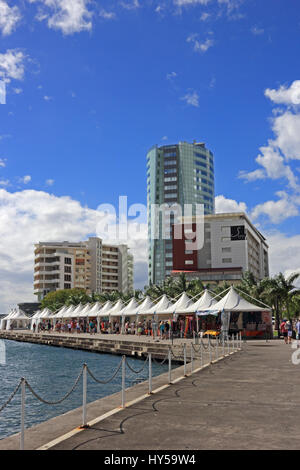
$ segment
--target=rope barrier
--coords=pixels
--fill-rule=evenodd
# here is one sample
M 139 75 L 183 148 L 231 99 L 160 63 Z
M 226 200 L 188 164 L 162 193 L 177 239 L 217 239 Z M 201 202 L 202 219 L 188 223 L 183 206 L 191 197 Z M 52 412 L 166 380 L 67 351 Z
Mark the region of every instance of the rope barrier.
M 38 393 L 34 391 L 30 384 L 29 384 L 27 380 L 25 380 L 26 385 L 32 394 L 40 401 L 45 404 L 52 405 L 56 405 L 61 403 L 71 395 L 71 394 L 75 389 L 83 373 L 83 366 L 73 386 L 67 394 L 61 399 L 57 401 L 49 401 L 42 398 Z
M 5 404 L 0 407 L 0 412 L 4 410 L 4 409 L 12 400 L 20 388 L 22 382 L 21 379 L 19 383 L 8 399 L 5 403 Z
M 107 384 L 113 380 L 116 376 L 120 369 L 122 364 L 122 360 L 121 360 L 115 372 L 111 378 L 106 381 L 103 381 L 99 379 L 97 379 L 87 366 L 87 371 L 93 380 L 97 382 L 98 383 L 103 384 Z
M 182 359 L 183 357 L 184 352 L 184 348 L 182 345 L 182 351 L 179 355 L 175 355 L 175 354 L 172 348 L 171 349 L 171 353 L 174 359 Z
M 155 358 L 153 358 L 153 362 L 160 366 L 161 366 L 166 362 L 168 358 L 168 353 L 163 360 L 162 362 L 158 362 Z
M 143 364 L 142 368 L 137 371 L 132 368 L 129 363 L 126 357 L 126 362 L 127 366 L 131 372 L 136 373 L 134 374 L 138 374 L 141 373 L 144 369 L 148 361 L 148 357 L 147 357 Z

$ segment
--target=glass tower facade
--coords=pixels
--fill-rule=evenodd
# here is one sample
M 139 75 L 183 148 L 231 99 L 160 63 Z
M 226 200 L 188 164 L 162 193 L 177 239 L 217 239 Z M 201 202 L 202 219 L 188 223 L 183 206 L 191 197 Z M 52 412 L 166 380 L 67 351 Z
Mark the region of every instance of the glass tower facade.
M 171 273 L 173 266 L 172 241 L 170 229 L 163 235 L 162 230 L 162 215 L 153 211 L 153 205 L 169 207 L 178 203 L 183 209 L 185 204 L 193 205 L 201 203 L 204 207 L 204 214 L 214 214 L 214 160 L 212 152 L 206 148 L 204 143 L 194 143 L 180 142 L 176 145 L 154 146 L 147 152 L 147 199 L 148 221 L 148 283 L 159 284 Z M 172 225 L 178 215 L 172 210 L 168 215 Z M 153 238 L 154 229 L 157 230 L 158 236 Z

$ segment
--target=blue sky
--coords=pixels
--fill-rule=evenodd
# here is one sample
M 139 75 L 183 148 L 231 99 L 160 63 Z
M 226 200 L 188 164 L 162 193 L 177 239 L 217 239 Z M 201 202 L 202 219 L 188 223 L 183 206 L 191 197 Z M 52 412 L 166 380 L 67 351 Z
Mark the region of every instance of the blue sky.
M 117 204 L 119 195 L 127 195 L 129 204 L 146 202 L 145 155 L 150 146 L 194 140 L 203 141 L 215 154 L 217 211 L 246 210 L 252 220 L 268 236 L 272 272 L 300 270 L 299 208 L 300 204 L 300 85 L 299 78 L 300 30 L 300 8 L 294 0 L 135 0 L 113 1 L 61 0 L 0 0 L 0 79 L 6 82 L 6 105 L 0 105 L 0 279 L 5 288 L 0 303 L 3 309 L 19 301 L 32 299 L 33 244 L 40 240 L 83 239 L 94 231 L 97 208 L 102 203 Z M 146 284 L 145 242 L 132 242 L 136 262 L 136 287 Z

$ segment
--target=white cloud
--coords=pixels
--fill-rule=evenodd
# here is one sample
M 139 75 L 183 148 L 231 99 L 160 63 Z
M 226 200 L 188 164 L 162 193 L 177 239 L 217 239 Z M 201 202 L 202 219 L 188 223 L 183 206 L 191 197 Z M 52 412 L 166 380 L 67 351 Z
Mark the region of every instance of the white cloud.
M 193 44 L 193 47 L 194 51 L 204 53 L 210 48 L 214 45 L 214 40 L 209 38 L 202 42 L 201 41 L 197 39 L 198 35 L 199 34 L 192 34 L 188 36 L 187 41 L 188 42 Z
M 249 172 L 242 171 L 239 176 L 249 181 L 254 181 L 257 179 L 269 178 L 274 180 L 283 178 L 287 179 L 289 187 L 298 193 L 300 190 L 298 179 L 290 165 L 286 164 L 288 160 L 300 160 L 300 112 L 297 107 L 297 102 L 300 102 L 300 81 L 295 81 L 289 88 L 282 86 L 277 90 L 266 89 L 265 94 L 269 99 L 276 104 L 288 105 L 291 109 L 281 110 L 279 114 L 277 109 L 274 117 L 270 120 L 274 137 L 273 139 L 269 139 L 267 145 L 260 148 L 260 152 L 255 161 L 263 168 Z
M 13 79 L 18 80 L 22 80 L 24 76 L 24 66 L 25 56 L 21 50 L 15 49 L 9 49 L 4 53 L 0 53 L 0 77 L 9 83 Z
M 72 34 L 83 31 L 90 31 L 92 28 L 92 24 L 91 20 L 93 13 L 88 8 L 89 0 L 28 0 L 32 3 L 39 2 L 43 4 L 36 18 L 40 21 L 47 20 L 49 28 L 60 30 L 66 35 Z
M 6 159 L 0 158 L 0 167 L 5 167 L 6 165 Z
M 288 218 L 293 217 L 299 215 L 299 211 L 298 207 L 300 200 L 300 198 L 298 197 L 289 196 L 285 191 L 280 191 L 275 194 L 280 198 L 276 201 L 270 200 L 263 203 L 259 204 L 253 209 L 251 213 L 251 217 L 255 220 L 262 216 L 267 216 L 271 223 L 277 224 L 282 222 Z
M 215 212 L 218 213 L 244 212 L 245 214 L 247 211 L 247 207 L 245 203 L 243 202 L 238 202 L 232 199 L 227 198 L 222 195 L 219 195 L 215 197 Z
M 16 28 L 17 23 L 20 21 L 21 17 L 20 11 L 18 7 L 14 6 L 10 7 L 5 0 L 0 0 L 0 29 L 3 35 L 8 35 L 12 33 Z
M 260 28 L 256 26 L 252 27 L 251 30 L 252 34 L 257 36 L 260 35 L 264 34 L 264 29 L 262 28 Z
M 117 18 L 116 17 L 116 14 L 113 12 L 109 12 L 103 9 L 99 12 L 99 16 L 103 18 L 108 20 L 113 19 Z
M 177 73 L 175 72 L 171 72 L 166 75 L 167 80 L 171 80 L 177 77 Z
M 269 98 L 272 101 L 277 104 L 294 105 L 300 105 L 300 80 L 295 80 L 290 87 L 284 85 L 280 86 L 278 90 L 274 89 L 269 89 L 269 88 L 265 90 L 265 96 Z
M 4 189 L 0 189 L 0 282 L 2 289 L 0 299 L 0 312 L 5 313 L 9 307 L 16 303 L 33 299 L 33 273 L 34 243 L 41 241 L 61 241 L 65 240 L 74 241 L 86 240 L 88 236 L 94 234 L 108 241 L 108 235 L 99 228 L 103 225 L 103 215 L 100 211 L 84 207 L 79 202 L 68 197 L 58 197 L 43 191 L 25 190 L 12 193 Z M 147 224 L 143 222 L 140 226 L 140 234 L 131 229 L 128 239 L 123 241 L 129 244 L 138 268 L 135 277 L 137 285 L 143 288 L 147 274 Z M 112 225 L 112 218 L 108 218 L 108 223 Z M 116 239 L 115 243 L 120 243 Z
M 126 2 L 122 2 L 120 3 L 122 7 L 128 10 L 134 10 L 140 7 L 140 5 L 139 0 L 132 0 L 130 3 Z
M 5 186 L 3 187 L 8 186 L 10 185 L 10 181 L 8 179 L 6 180 L 0 180 L 0 186 Z
M 208 19 L 211 15 L 209 13 L 205 12 L 204 11 L 201 15 L 200 20 L 205 22 L 205 21 L 209 20 Z
M 271 275 L 275 275 L 279 272 L 283 272 L 286 275 L 292 274 L 294 272 L 299 272 L 300 268 L 300 235 L 289 236 L 285 234 L 278 231 L 273 231 L 269 232 L 265 232 L 265 236 L 266 236 L 269 247 L 269 251 L 270 269 Z
M 20 88 L 14 88 L 13 90 L 15 94 L 20 94 L 24 91 Z
M 31 176 L 29 175 L 25 175 L 24 177 L 20 178 L 19 177 L 19 182 L 24 184 L 28 184 L 31 180 Z
M 55 181 L 52 179 L 47 179 L 46 182 L 47 187 L 48 186 L 52 186 L 53 185 Z
M 50 96 L 46 95 L 42 98 L 46 101 L 50 101 L 54 99 Z
M 187 93 L 187 94 L 180 98 L 180 99 L 184 101 L 189 105 L 196 107 L 199 107 L 199 96 L 197 92 L 195 91 L 191 91 Z
M 203 5 L 207 5 L 211 0 L 174 0 L 174 3 L 175 5 L 180 7 L 185 6 L 193 6 L 199 4 Z

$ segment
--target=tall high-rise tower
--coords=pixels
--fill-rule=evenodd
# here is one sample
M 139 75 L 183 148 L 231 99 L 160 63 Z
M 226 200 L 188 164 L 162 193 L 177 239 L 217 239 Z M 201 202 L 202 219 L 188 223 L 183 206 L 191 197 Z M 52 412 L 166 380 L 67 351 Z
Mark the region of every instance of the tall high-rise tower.
M 204 204 L 204 214 L 214 214 L 214 164 L 212 152 L 206 148 L 204 143 L 194 143 L 180 142 L 174 145 L 158 146 L 152 147 L 147 154 L 147 199 L 148 221 L 148 271 L 149 283 L 159 284 L 171 273 L 173 265 L 173 258 L 171 232 L 169 239 L 165 239 L 161 234 L 162 216 L 153 214 L 153 205 L 159 205 L 166 204 L 170 207 L 178 203 L 183 209 L 185 204 Z M 154 225 L 158 228 L 160 235 L 155 239 L 152 235 Z M 176 221 L 176 214 L 170 214 L 171 223 Z

